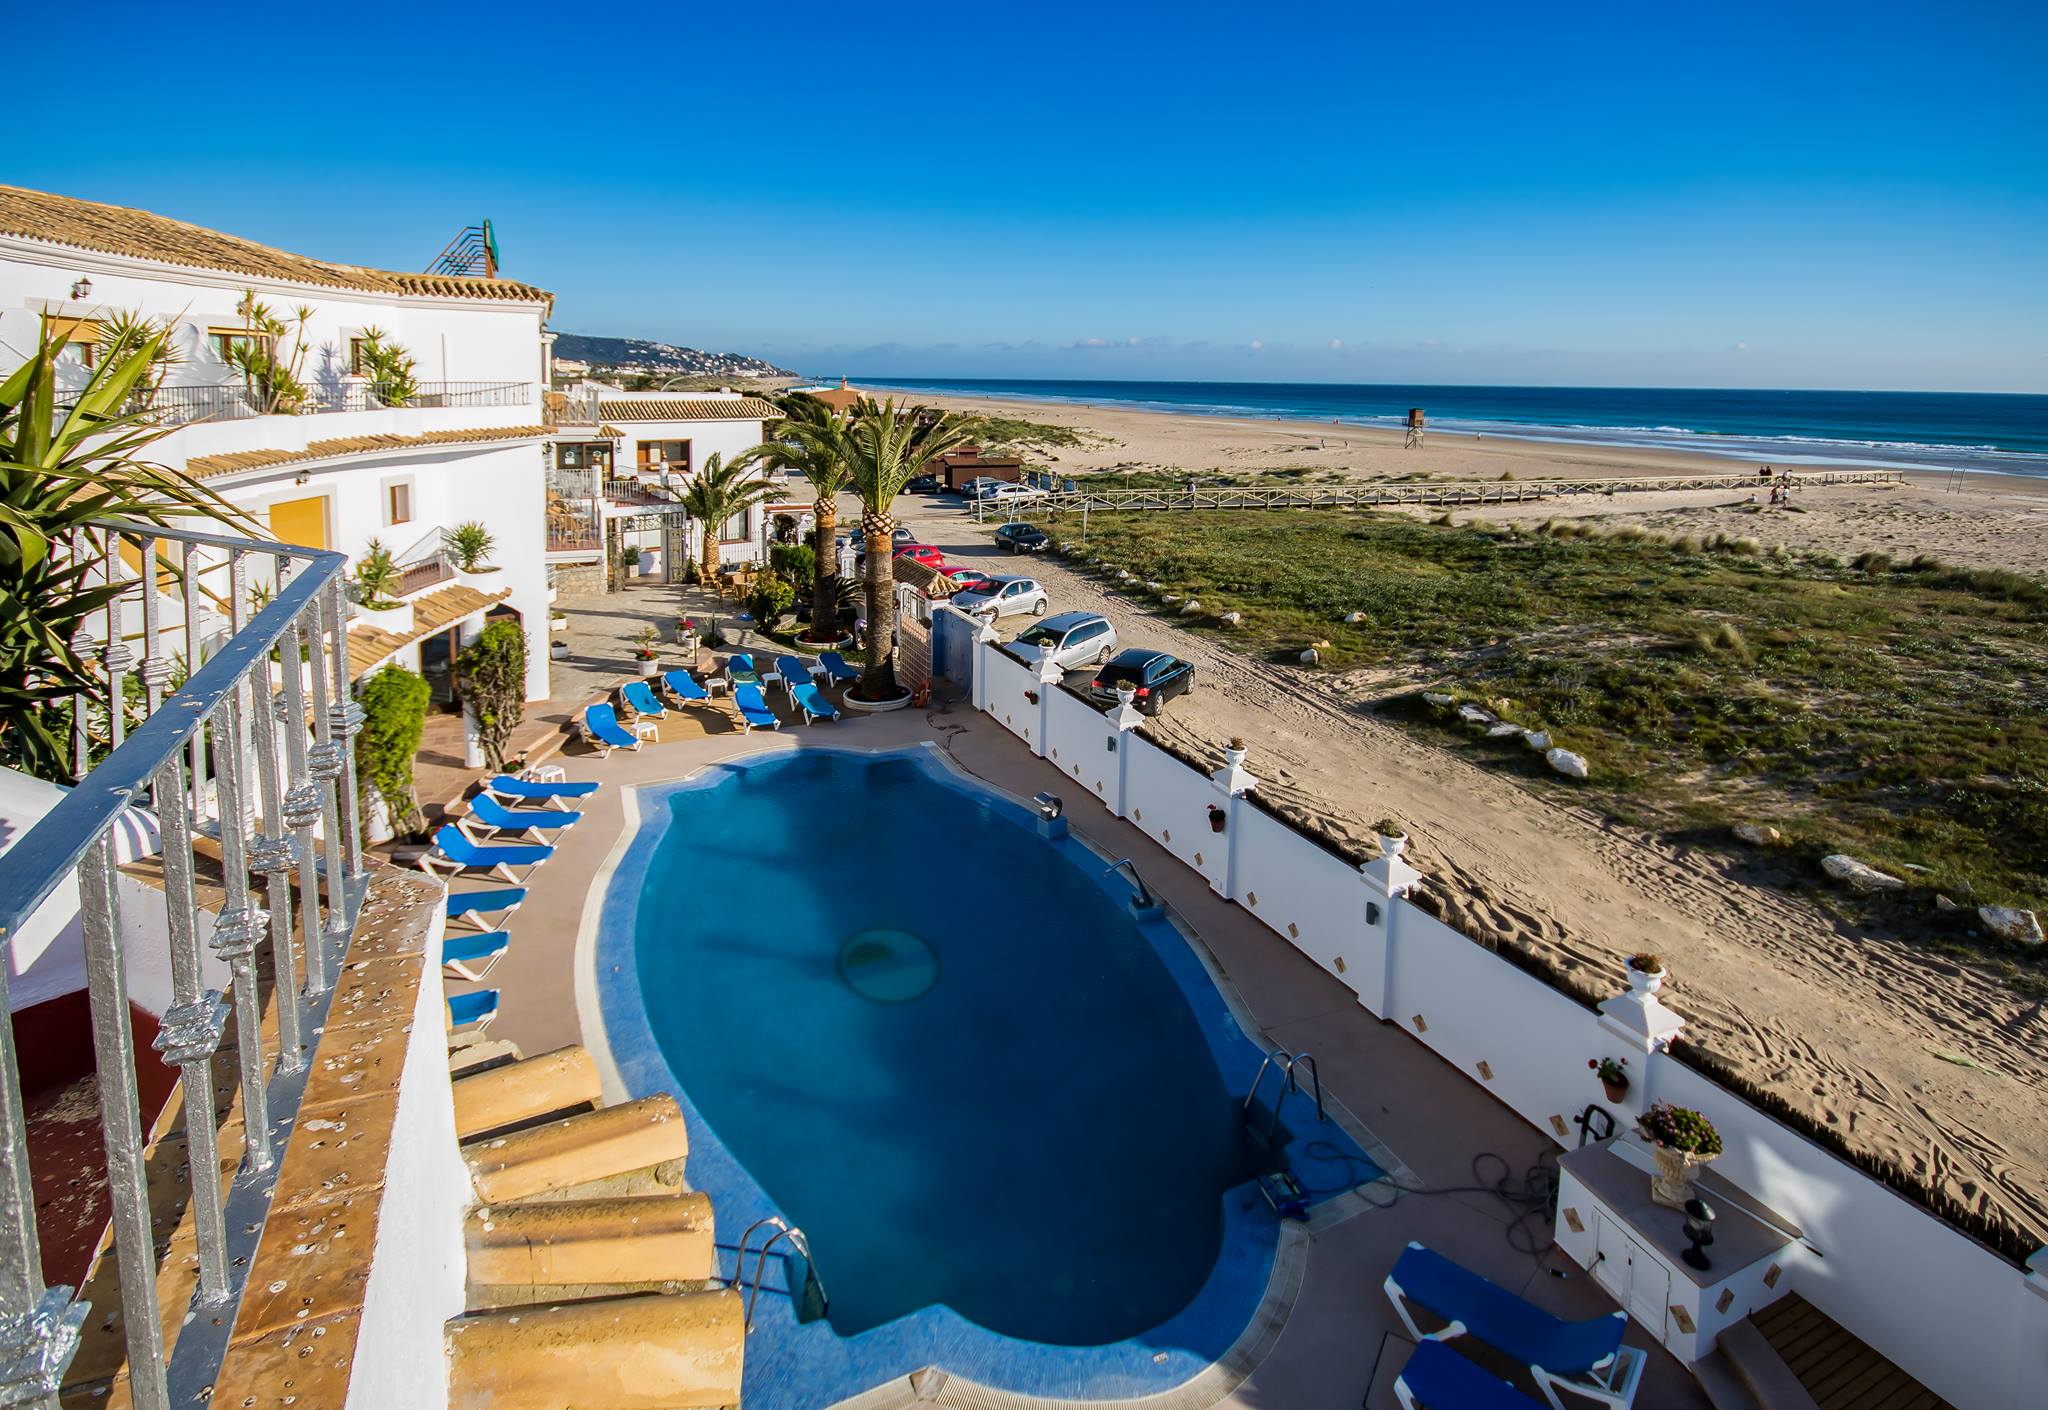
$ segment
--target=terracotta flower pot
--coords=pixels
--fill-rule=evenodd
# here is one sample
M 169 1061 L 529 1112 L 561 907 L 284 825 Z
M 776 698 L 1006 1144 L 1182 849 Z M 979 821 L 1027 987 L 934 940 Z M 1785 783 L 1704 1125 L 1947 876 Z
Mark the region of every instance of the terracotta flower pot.
M 1624 1101 L 1630 1085 L 1626 1081 L 1616 1082 L 1602 1079 L 1602 1084 L 1607 1098 L 1610 1103 L 1619 1104 Z

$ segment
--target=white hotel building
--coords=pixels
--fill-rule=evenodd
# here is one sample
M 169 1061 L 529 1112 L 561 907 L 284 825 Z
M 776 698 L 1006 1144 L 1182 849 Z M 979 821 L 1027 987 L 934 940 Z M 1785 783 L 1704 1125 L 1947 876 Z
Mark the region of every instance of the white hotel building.
M 308 258 L 142 211 L 0 185 L 0 376 L 18 366 L 36 347 L 43 318 L 61 321 L 74 345 L 66 355 L 83 366 L 97 356 L 105 324 L 120 312 L 169 321 L 178 358 L 146 401 L 146 409 L 173 429 L 151 448 L 150 458 L 202 480 L 282 541 L 342 551 L 354 561 L 375 538 L 407 569 L 399 610 L 359 615 L 350 628 L 351 667 L 358 679 L 390 660 L 425 671 L 445 695 L 452 655 L 493 617 L 516 616 L 528 635 L 527 697 L 539 701 L 549 694 L 546 456 L 541 393 L 548 378 L 543 330 L 552 297 L 541 289 L 509 279 L 384 271 Z M 296 362 L 306 396 L 285 415 L 260 395 L 229 357 L 237 342 L 258 338 L 245 309 L 251 297 L 287 323 L 287 333 L 270 340 L 280 362 Z M 373 328 L 413 357 L 416 389 L 401 405 L 388 404 L 359 369 L 361 342 Z M 469 520 L 483 523 L 496 541 L 484 573 L 461 573 L 443 549 L 441 532 Z M 226 634 L 225 583 L 215 575 L 201 605 L 202 640 Z

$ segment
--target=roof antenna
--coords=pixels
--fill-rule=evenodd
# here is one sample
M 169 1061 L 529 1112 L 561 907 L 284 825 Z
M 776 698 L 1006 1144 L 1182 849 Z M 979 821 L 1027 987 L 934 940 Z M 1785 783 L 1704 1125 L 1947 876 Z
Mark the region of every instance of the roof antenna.
M 456 235 L 424 272 L 431 274 L 492 278 L 498 276 L 499 252 L 492 222 L 486 218 L 481 224 L 466 227 Z

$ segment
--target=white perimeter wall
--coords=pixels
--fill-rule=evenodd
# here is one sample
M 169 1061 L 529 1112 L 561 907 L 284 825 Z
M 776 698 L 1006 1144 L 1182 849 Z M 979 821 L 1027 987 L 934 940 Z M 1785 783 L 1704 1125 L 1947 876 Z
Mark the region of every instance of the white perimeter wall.
M 1656 1099 L 1701 1109 L 1717 1126 L 1726 1147 L 1715 1169 L 1802 1227 L 1806 1244 L 1787 1251 L 1793 1288 L 1961 1410 L 2035 1410 L 2048 1383 L 2048 1280 L 2027 1274 L 1662 1051 L 1647 1054 L 1590 1010 L 1387 890 L 1387 863 L 1353 866 L 1130 730 L 1111 756 L 1104 739 L 1117 733 L 1112 720 L 1054 687 L 1040 688 L 1036 673 L 984 640 L 975 647 L 975 703 L 1016 736 L 1118 815 L 1128 819 L 1357 994 L 1362 1006 L 1428 1045 L 1561 1146 L 1577 1141 L 1569 1119 L 1600 1095 L 1586 1063 L 1603 1054 L 1628 1058 L 1636 1079 L 1618 1114 L 1625 1123 Z M 1211 805 L 1227 809 L 1227 830 L 1219 836 L 1207 823 Z
M 443 981 L 439 964 L 430 962 L 423 970 L 399 1092 L 375 1245 L 345 1410 L 446 1410 L 449 1401 L 443 1324 L 464 1312 L 466 1267 L 462 1227 L 472 1194 L 455 1133 L 446 1045 Z M 437 912 L 428 939 L 427 955 L 439 956 L 445 922 Z

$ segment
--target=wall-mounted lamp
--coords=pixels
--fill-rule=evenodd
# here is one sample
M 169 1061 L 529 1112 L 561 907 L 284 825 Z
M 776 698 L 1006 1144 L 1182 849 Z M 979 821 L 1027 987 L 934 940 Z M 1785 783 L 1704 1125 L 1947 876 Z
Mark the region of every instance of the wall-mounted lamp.
M 300 471 L 294 478 L 294 484 L 301 486 L 308 484 L 310 481 L 310 473 L 305 471 Z
M 1368 925 L 1379 925 L 1381 912 L 1377 903 L 1368 901 L 1366 905 L 1366 918 Z
M 71 298 L 75 300 L 84 300 L 90 297 L 92 290 L 92 281 L 88 278 L 81 278 L 73 282 L 70 292 Z

